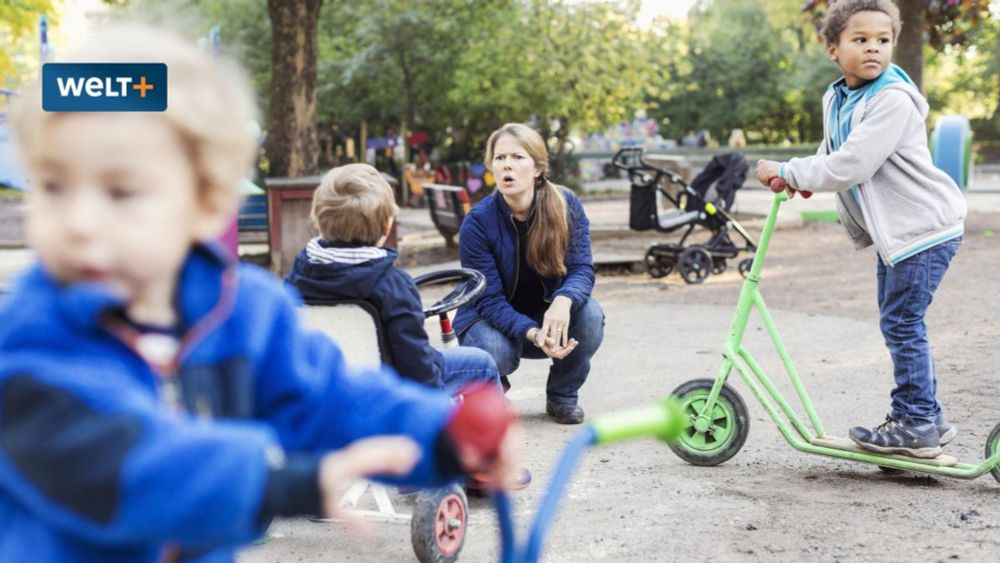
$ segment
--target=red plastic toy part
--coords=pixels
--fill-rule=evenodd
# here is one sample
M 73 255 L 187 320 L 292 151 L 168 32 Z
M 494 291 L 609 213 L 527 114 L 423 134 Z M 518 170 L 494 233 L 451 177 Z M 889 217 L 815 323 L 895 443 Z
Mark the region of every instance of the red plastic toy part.
M 810 198 L 813 194 L 813 192 L 802 190 L 797 190 L 791 189 L 785 181 L 781 178 L 776 176 L 771 178 L 768 183 L 769 188 L 775 193 L 790 189 L 793 193 L 797 191 L 806 199 Z
M 446 433 L 457 447 L 469 446 L 486 459 L 493 459 L 498 455 L 500 446 L 508 427 L 517 417 L 507 404 L 501 392 L 495 387 L 484 383 L 467 387 L 461 394 L 462 401 L 446 428 Z

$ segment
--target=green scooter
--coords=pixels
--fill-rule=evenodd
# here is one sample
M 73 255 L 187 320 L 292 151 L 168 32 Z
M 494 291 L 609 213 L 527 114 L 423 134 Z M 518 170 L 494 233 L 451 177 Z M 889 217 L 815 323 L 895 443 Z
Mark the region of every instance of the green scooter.
M 887 471 L 905 470 L 972 480 L 989 471 L 1000 482 L 1000 424 L 993 428 L 986 442 L 984 461 L 978 464 L 961 463 L 950 455 L 940 455 L 931 459 L 922 459 L 901 455 L 880 454 L 862 449 L 849 439 L 831 436 L 825 430 L 767 309 L 759 287 L 763 265 L 781 204 L 789 199 L 787 185 L 777 177 L 769 184 L 775 194 L 749 274 L 744 281 L 726 342 L 723 347 L 723 360 L 715 379 L 694 379 L 679 386 L 671 393 L 683 409 L 685 426 L 677 440 L 669 445 L 680 458 L 694 465 L 711 466 L 721 464 L 732 457 L 741 449 L 748 435 L 749 419 L 745 402 L 727 382 L 734 369 L 746 384 L 792 447 L 804 452 L 874 464 Z M 794 411 L 743 344 L 743 339 L 750 313 L 755 309 L 764 324 L 811 424 L 811 430 Z M 805 198 L 812 194 L 801 192 Z

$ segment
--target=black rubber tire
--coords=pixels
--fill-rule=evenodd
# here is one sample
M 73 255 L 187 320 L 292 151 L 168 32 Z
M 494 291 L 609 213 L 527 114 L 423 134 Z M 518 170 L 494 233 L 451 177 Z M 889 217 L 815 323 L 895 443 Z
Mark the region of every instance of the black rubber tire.
M 645 254 L 644 261 L 647 271 L 652 278 L 661 278 L 667 276 L 673 271 L 675 264 L 674 260 L 668 256 L 662 256 L 655 252 L 653 248 L 649 248 Z
M 747 258 L 740 261 L 738 265 L 738 269 L 740 274 L 744 279 L 748 277 L 753 262 L 753 258 Z
M 986 458 L 988 458 L 995 454 L 1000 448 L 1000 424 L 998 424 L 992 430 L 986 442 L 985 453 Z M 1000 467 L 994 466 L 991 470 L 992 476 L 1000 483 Z
M 699 409 L 699 397 L 707 397 L 715 383 L 713 379 L 702 378 L 688 381 L 676 388 L 670 395 L 678 401 L 688 419 L 678 440 L 670 446 L 674 453 L 686 462 L 700 466 L 714 466 L 723 463 L 738 453 L 744 444 L 748 435 L 750 422 L 746 405 L 738 393 L 727 384 L 722 387 L 716 406 L 716 423 L 712 426 L 723 426 L 727 431 L 727 436 L 721 443 L 710 444 L 709 435 L 715 436 L 712 432 L 698 433 L 693 426 Z
M 726 258 L 720 257 L 716 258 L 713 258 L 712 263 L 711 273 L 714 275 L 721 275 L 726 271 L 727 267 L 727 263 Z
M 678 271 L 686 283 L 693 285 L 702 283 L 710 274 L 712 266 L 712 260 L 711 256 L 704 248 L 698 247 L 691 247 L 684 250 L 679 257 L 677 264 Z
M 422 563 L 454 563 L 458 558 L 464 545 L 464 541 L 468 531 L 468 504 L 466 494 L 460 486 L 452 485 L 444 488 L 420 492 L 417 496 L 411 521 L 411 543 L 417 559 Z M 460 508 L 461 513 L 459 525 L 443 543 L 452 543 L 451 549 L 443 550 L 438 536 L 442 533 L 437 521 L 442 517 L 439 509 L 446 514 Z M 460 533 L 456 540 L 455 531 Z

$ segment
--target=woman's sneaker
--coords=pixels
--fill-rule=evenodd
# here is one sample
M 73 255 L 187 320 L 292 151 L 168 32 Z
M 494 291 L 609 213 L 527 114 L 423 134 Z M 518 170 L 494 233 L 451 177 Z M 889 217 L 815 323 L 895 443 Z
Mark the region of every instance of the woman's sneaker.
M 849 433 L 851 439 L 863 449 L 885 454 L 900 454 L 918 458 L 934 458 L 941 454 L 940 440 L 937 426 L 930 422 L 920 425 L 912 425 L 902 421 L 887 417 L 885 422 L 871 430 L 861 427 L 853 427 Z
M 939 442 L 941 446 L 945 446 L 957 436 L 958 431 L 957 427 L 951 424 L 946 420 L 944 418 L 940 413 L 936 418 L 935 423 L 939 436 Z

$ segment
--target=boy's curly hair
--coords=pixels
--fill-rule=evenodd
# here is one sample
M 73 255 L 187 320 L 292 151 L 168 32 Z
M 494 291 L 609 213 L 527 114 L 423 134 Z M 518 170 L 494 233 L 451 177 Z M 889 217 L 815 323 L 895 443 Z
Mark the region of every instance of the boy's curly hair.
M 840 36 L 851 16 L 859 12 L 868 11 L 881 12 L 889 16 L 892 22 L 893 34 L 893 41 L 897 40 L 901 29 L 901 22 L 899 9 L 892 0 L 837 0 L 831 2 L 823 18 L 821 26 L 821 33 L 829 45 L 839 43 Z

